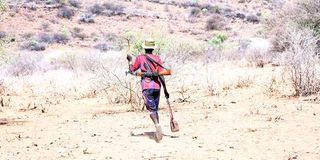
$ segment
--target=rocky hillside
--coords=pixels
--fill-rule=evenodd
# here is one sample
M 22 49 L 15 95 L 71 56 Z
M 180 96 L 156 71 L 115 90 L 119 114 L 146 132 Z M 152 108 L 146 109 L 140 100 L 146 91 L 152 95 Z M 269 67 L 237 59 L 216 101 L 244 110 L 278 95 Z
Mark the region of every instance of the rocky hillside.
M 126 45 L 122 38 L 127 32 L 133 32 L 143 37 L 151 37 L 167 39 L 173 39 L 189 41 L 191 43 L 195 42 L 204 43 L 210 42 L 215 36 L 222 34 L 227 35 L 229 41 L 233 42 L 254 37 L 263 37 L 265 31 L 261 24 L 264 20 L 270 16 L 274 8 L 278 7 L 281 3 L 275 3 L 271 1 L 247 0 L 228 0 L 230 1 L 206 0 L 201 1 L 191 0 L 183 0 L 179 1 L 169 0 L 149 0 L 145 1 L 135 0 L 108 1 L 52 0 L 0 0 L 3 7 L 0 20 L 0 28 L 1 38 L 6 40 L 9 46 L 15 50 L 25 50 L 42 51 L 48 48 L 55 48 L 63 46 L 86 48 L 96 48 L 104 51 L 121 49 Z

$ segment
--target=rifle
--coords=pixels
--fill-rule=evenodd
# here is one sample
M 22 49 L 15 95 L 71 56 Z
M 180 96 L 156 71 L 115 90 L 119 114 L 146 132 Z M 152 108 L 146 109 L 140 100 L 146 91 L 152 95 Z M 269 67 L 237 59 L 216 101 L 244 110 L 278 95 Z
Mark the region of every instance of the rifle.
M 126 74 L 131 74 L 132 75 L 141 77 L 146 76 L 151 76 L 155 73 L 141 72 L 134 72 L 126 71 Z M 171 75 L 171 70 L 164 70 L 160 72 L 156 75 L 162 76 L 166 76 Z

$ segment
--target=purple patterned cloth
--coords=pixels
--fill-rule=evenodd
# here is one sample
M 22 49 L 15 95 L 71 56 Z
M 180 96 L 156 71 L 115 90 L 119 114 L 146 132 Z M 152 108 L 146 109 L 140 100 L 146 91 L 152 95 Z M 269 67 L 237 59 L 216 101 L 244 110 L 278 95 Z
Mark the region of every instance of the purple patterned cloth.
M 160 99 L 160 89 L 147 89 L 143 91 L 143 96 L 146 107 L 148 111 L 153 112 L 157 112 L 158 110 L 159 103 Z

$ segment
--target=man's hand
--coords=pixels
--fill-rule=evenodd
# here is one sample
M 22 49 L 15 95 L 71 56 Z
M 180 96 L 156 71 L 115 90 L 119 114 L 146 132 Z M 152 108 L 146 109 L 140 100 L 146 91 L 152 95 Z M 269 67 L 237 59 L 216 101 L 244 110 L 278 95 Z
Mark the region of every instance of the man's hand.
M 131 62 L 132 60 L 132 56 L 128 54 L 127 53 L 127 58 L 128 62 Z
M 159 73 L 157 72 L 153 72 L 152 75 L 154 77 L 158 77 L 159 75 Z

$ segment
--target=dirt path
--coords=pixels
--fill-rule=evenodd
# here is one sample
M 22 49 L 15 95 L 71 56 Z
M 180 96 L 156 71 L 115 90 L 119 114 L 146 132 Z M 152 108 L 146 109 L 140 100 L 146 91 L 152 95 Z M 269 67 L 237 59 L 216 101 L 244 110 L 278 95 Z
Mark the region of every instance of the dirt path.
M 65 103 L 49 108 L 45 114 L 38 110 L 23 112 L 14 112 L 7 109 L 0 113 L 2 120 L 0 127 L 0 159 L 91 159 L 287 159 L 320 159 L 320 105 L 315 103 L 302 103 L 302 110 L 298 110 L 296 100 L 270 100 L 260 101 L 260 97 L 250 98 L 241 98 L 237 95 L 231 95 L 227 97 L 211 97 L 202 103 L 197 103 L 174 104 L 178 111 L 175 115 L 180 125 L 181 131 L 174 134 L 170 132 L 168 117 L 166 110 L 161 110 L 161 121 L 163 125 L 165 137 L 160 143 L 156 143 L 153 138 L 154 128 L 146 113 L 127 112 L 119 106 L 106 106 L 101 99 L 87 99 Z M 15 118 L 15 122 L 4 124 L 4 118 Z

